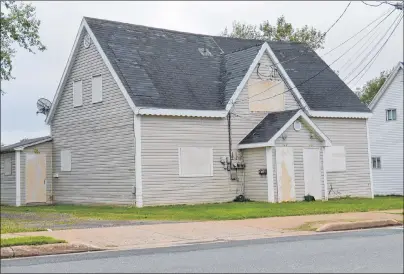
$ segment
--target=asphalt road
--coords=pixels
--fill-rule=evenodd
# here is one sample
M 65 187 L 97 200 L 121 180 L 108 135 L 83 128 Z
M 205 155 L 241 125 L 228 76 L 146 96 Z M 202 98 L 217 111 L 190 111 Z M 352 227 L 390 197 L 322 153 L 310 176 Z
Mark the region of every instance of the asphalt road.
M 127 272 L 155 273 L 208 272 L 222 273 L 227 272 L 235 273 L 256 272 L 318 272 L 355 272 L 359 273 L 370 272 L 388 273 L 397 272 L 403 273 L 403 230 L 395 228 L 369 230 L 282 238 L 209 244 L 180 247 L 140 250 L 100 252 L 5 260 L 1 260 L 1 273 L 13 272 L 18 273 L 45 273 L 110 272 L 120 273 Z

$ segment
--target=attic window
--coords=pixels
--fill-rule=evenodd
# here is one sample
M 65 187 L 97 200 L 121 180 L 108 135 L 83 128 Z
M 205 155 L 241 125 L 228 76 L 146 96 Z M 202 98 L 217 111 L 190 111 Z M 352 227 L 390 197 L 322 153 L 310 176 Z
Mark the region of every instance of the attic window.
M 212 53 L 208 50 L 210 49 L 204 48 L 198 48 L 198 51 L 204 56 L 212 56 Z

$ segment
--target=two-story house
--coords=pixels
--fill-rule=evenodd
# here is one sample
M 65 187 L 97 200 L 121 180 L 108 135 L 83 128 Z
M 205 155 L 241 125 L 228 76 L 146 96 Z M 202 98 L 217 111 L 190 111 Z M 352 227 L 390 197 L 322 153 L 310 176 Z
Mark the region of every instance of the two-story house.
M 403 195 L 403 107 L 403 62 L 399 62 L 390 74 L 388 78 L 373 99 L 369 105 L 374 115 L 369 120 L 369 127 L 372 161 L 372 169 L 375 194 L 382 195 L 396 194 L 397 195 Z
M 373 197 L 367 123 L 371 112 L 313 50 L 299 43 L 246 40 L 180 32 L 84 17 L 46 121 L 51 126 L 52 148 L 52 177 L 46 180 L 47 202 L 52 203 L 93 203 L 134 204 L 139 207 L 152 205 L 221 202 L 230 201 L 242 193 L 251 200 L 273 202 L 301 200 L 308 194 L 318 199 L 345 195 L 367 197 Z M 19 185 L 24 188 L 26 178 L 20 176 Z M 45 153 L 38 149 L 38 154 Z

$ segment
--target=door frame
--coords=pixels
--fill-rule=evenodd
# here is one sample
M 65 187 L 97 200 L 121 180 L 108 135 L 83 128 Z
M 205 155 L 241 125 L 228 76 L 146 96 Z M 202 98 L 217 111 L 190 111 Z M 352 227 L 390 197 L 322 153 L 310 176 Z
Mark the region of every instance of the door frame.
M 25 153 L 25 165 L 24 169 L 25 176 L 24 180 L 25 186 L 25 204 L 26 204 L 33 203 L 31 204 L 38 203 L 46 203 L 47 201 L 47 163 L 46 154 L 42 153 L 38 154 L 34 153 Z M 28 174 L 27 170 L 28 164 L 27 165 L 28 159 L 28 158 L 30 155 L 39 156 L 43 157 L 44 163 L 44 200 L 42 201 L 30 201 L 28 198 Z
M 287 149 L 291 151 L 292 156 L 291 167 L 292 171 L 290 175 L 291 177 L 291 191 L 290 195 L 291 199 L 290 201 L 296 201 L 296 192 L 295 171 L 295 167 L 294 162 L 295 158 L 294 153 L 294 148 L 285 146 L 286 147 L 275 147 L 276 153 L 276 162 L 277 182 L 277 193 L 278 191 L 277 200 L 279 202 L 283 202 L 282 191 L 282 187 L 280 174 L 279 170 L 280 170 L 279 166 L 280 166 L 279 160 L 280 156 L 279 157 L 280 150 L 285 149 Z
M 321 168 L 322 164 L 321 163 L 322 159 L 321 154 L 321 147 L 305 147 L 307 148 L 303 148 L 303 173 L 305 188 L 305 195 L 309 194 L 308 193 L 308 189 L 309 188 L 308 181 L 306 177 L 306 171 L 305 156 L 305 151 L 308 150 L 316 151 L 318 155 L 318 166 L 319 170 L 318 174 L 319 178 L 319 184 L 318 184 L 320 188 L 319 195 L 320 193 L 320 198 L 316 197 L 312 194 L 309 193 L 310 195 L 314 196 L 316 200 L 321 199 L 322 201 L 323 197 L 322 181 L 321 176 Z

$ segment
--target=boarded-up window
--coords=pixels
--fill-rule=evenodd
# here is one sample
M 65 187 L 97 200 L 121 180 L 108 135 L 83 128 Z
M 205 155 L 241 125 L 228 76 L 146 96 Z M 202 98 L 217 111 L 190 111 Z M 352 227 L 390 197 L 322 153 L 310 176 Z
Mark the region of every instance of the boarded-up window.
M 100 75 L 96 76 L 93 76 L 92 81 L 92 103 L 102 102 L 102 76 Z
M 180 147 L 179 150 L 179 176 L 184 177 L 192 177 L 213 176 L 213 148 L 193 147 Z
M 4 174 L 7 175 L 12 175 L 12 163 L 11 158 L 5 158 L 4 161 Z
M 61 171 L 71 171 L 71 151 L 69 150 L 62 150 L 61 153 Z
M 248 87 L 249 107 L 250 111 L 284 111 L 284 95 L 285 87 L 283 81 L 269 81 L 257 79 L 251 79 L 248 83 Z
M 326 147 L 326 163 L 327 171 L 345 171 L 346 169 L 346 158 L 345 147 L 343 146 L 333 146 L 331 147 Z
M 73 84 L 73 106 L 75 107 L 82 106 L 83 101 L 82 98 L 82 82 L 80 79 L 79 81 L 75 81 Z

